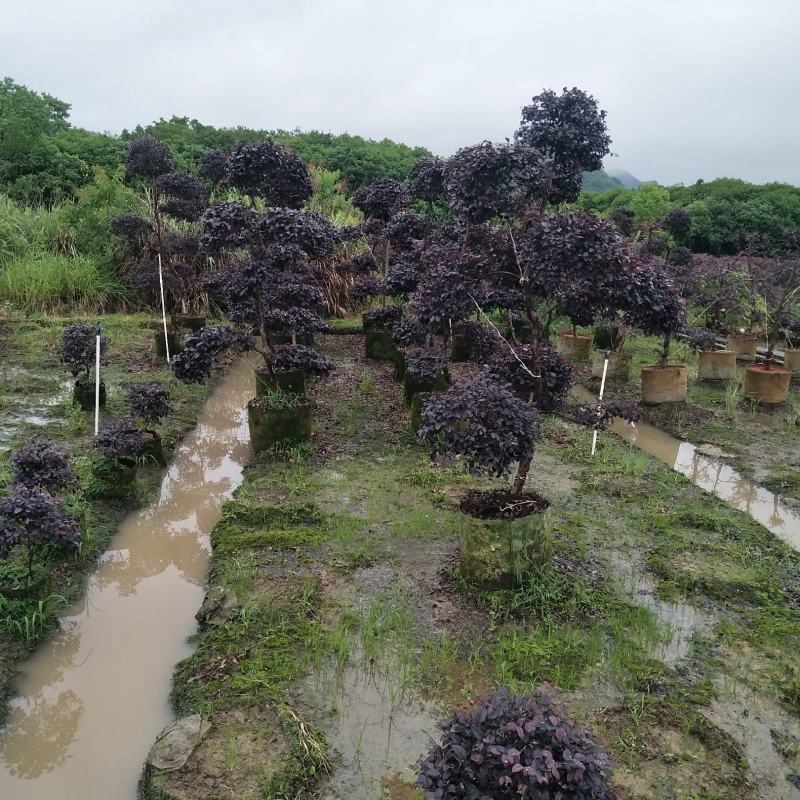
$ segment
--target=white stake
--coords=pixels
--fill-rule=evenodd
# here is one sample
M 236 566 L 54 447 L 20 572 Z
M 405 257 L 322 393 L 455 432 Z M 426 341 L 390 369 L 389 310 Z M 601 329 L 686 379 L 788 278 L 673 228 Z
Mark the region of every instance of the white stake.
M 165 350 L 167 363 L 169 364 L 170 360 L 170 356 L 168 338 L 168 333 L 166 317 L 163 281 L 162 264 L 161 253 L 157 253 L 159 276 L 160 291 L 162 310 L 162 318 L 165 341 Z
M 96 349 L 95 372 L 95 425 L 94 427 L 95 437 L 99 431 L 100 390 L 100 367 L 101 345 L 101 331 L 100 322 L 96 326 Z
M 601 415 L 601 405 L 604 393 L 608 365 L 611 353 L 611 351 L 607 349 L 605 352 L 605 357 L 598 399 L 597 413 L 598 415 L 598 423 Z M 597 427 L 596 426 L 593 432 L 591 455 L 595 456 L 598 433 Z

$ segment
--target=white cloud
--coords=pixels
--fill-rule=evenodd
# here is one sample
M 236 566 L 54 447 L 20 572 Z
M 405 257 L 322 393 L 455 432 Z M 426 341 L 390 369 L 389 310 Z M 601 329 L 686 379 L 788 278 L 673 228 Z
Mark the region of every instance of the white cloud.
M 557 4 L 547 0 L 408 0 L 402 3 L 379 0 L 241 0 L 235 3 L 100 0 L 40 1 L 5 0 L 0 33 L 3 72 L 34 89 L 48 91 L 71 103 L 73 122 L 94 129 L 115 131 L 164 116 L 186 115 L 211 124 L 349 131 L 376 138 L 389 137 L 446 154 L 465 144 L 513 135 L 521 106 L 542 89 L 576 85 L 593 93 L 607 111 L 617 164 L 643 178 L 671 182 L 730 175 L 757 181 L 778 180 L 800 183 L 800 157 L 795 143 L 800 122 L 800 63 L 793 51 L 800 24 L 800 3 L 790 0 L 564 0 Z

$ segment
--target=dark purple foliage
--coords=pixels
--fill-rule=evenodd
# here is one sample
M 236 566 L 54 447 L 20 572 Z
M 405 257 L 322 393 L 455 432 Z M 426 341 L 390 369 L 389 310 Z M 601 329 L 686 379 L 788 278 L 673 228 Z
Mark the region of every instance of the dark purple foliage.
M 515 134 L 515 141 L 540 153 L 547 163 L 543 174 L 545 197 L 551 203 L 570 202 L 576 200 L 580 191 L 583 172 L 602 169 L 603 158 L 608 154 L 611 142 L 606 125 L 606 112 L 599 109 L 595 98 L 576 88 L 564 89 L 560 96 L 550 89 L 532 98 L 531 104 L 523 108 L 520 127 Z
M 443 200 L 445 196 L 445 186 L 446 164 L 442 159 L 434 157 L 429 159 L 421 159 L 413 163 L 409 173 L 409 191 L 412 197 L 432 203 Z
M 199 237 L 193 234 L 184 234 L 176 232 L 169 232 L 162 235 L 162 254 L 167 257 L 172 257 L 181 259 L 190 262 L 200 257 L 200 242 Z
M 140 243 L 147 239 L 152 232 L 152 228 L 149 221 L 133 213 L 124 213 L 111 218 L 109 222 L 109 230 L 114 234 L 124 238 L 130 242 L 135 244 Z
M 387 330 L 397 325 L 400 321 L 403 311 L 402 307 L 395 305 L 388 305 L 383 307 L 377 308 L 364 313 L 363 318 L 363 324 L 365 329 L 374 329 Z
M 683 241 L 690 233 L 692 221 L 692 217 L 690 213 L 683 208 L 677 207 L 672 209 L 665 215 L 661 221 L 661 226 L 675 238 L 679 241 Z
M 338 242 L 337 230 L 328 219 L 319 213 L 295 210 L 290 208 L 271 208 L 258 216 L 254 229 L 261 246 L 279 243 L 285 246 L 297 246 L 308 259 L 315 260 L 321 259 L 331 254 Z
M 35 557 L 48 545 L 70 550 L 78 549 L 81 541 L 81 533 L 76 520 L 65 512 L 63 502 L 59 499 L 52 496 L 42 487 L 13 484 L 9 495 L 0 500 L 0 555 L 7 555 L 10 550 L 17 546 L 22 546 L 27 550 L 28 570 L 28 580 L 30 580 Z
M 252 349 L 254 342 L 252 337 L 225 325 L 204 328 L 185 337 L 183 350 L 172 358 L 171 365 L 176 377 L 183 381 L 191 383 L 203 383 L 210 374 L 217 359 L 225 352 L 230 350 L 238 352 Z
M 397 297 L 407 297 L 416 290 L 420 279 L 421 268 L 416 257 L 412 253 L 402 255 L 394 259 L 391 264 L 384 280 L 380 282 L 380 292 L 385 295 Z
M 236 250 L 249 244 L 252 228 L 256 220 L 256 215 L 253 210 L 235 201 L 224 201 L 210 206 L 202 214 L 200 218 L 202 233 L 200 240 L 201 247 L 204 252 L 213 255 L 218 254 L 224 250 Z
M 489 698 L 476 704 L 471 711 L 457 710 L 441 726 L 441 744 L 435 745 L 420 762 L 417 785 L 424 790 L 426 798 L 438 800 L 518 800 L 522 798 L 541 800 L 615 800 L 616 794 L 609 784 L 611 770 L 607 756 L 588 731 L 576 728 L 565 716 L 551 687 L 541 687 L 533 697 L 513 696 L 505 689 L 501 689 Z
M 348 260 L 337 264 L 337 271 L 342 274 L 357 276 L 366 276 L 378 269 L 378 265 L 374 255 L 370 252 L 363 252 L 355 255 Z
M 150 424 L 156 424 L 170 413 L 171 407 L 169 390 L 162 384 L 154 382 L 133 384 L 128 389 L 128 399 L 131 416 L 136 419 L 140 419 Z
M 639 255 L 644 258 L 648 258 L 663 255 L 667 249 L 667 242 L 657 234 L 651 233 L 639 247 Z
M 517 395 L 526 399 L 535 392 L 537 381 L 537 365 L 532 357 L 531 345 L 522 345 L 513 349 L 504 346 L 489 362 L 486 369 L 486 375 L 501 384 L 510 386 Z M 557 353 L 555 349 L 546 342 L 541 341 L 538 350 L 538 366 L 541 376 L 541 388 L 538 404 L 542 411 L 554 411 L 562 406 L 574 381 L 575 376 L 571 365 Z
M 404 351 L 408 374 L 420 382 L 432 382 L 442 375 L 447 365 L 447 353 L 440 348 L 430 347 L 411 347 Z
M 88 376 L 90 368 L 95 364 L 96 356 L 96 330 L 93 326 L 75 323 L 63 329 L 60 339 L 60 359 L 74 377 L 78 377 L 82 373 Z M 108 342 L 105 336 L 101 335 L 100 341 L 101 357 L 106 353 Z
M 540 183 L 542 164 L 538 153 L 528 148 L 510 144 L 496 144 L 486 141 L 457 151 L 447 162 L 447 191 L 451 209 L 470 225 L 486 222 L 498 215 L 513 213 L 532 197 Z
M 131 461 L 144 452 L 146 446 L 146 442 L 143 430 L 135 425 L 131 419 L 123 419 L 102 428 L 94 439 L 94 446 L 102 452 L 106 458 L 121 461 Z
M 214 184 L 221 184 L 227 177 L 230 154 L 228 151 L 220 149 L 207 150 L 201 157 L 199 168 L 199 174 Z
M 360 187 L 354 193 L 352 199 L 353 204 L 363 212 L 367 218 L 374 218 L 385 221 L 410 202 L 407 188 L 400 182 L 391 178 L 379 178 L 371 183 Z
M 334 366 L 333 360 L 308 346 L 300 345 L 279 345 L 267 356 L 266 362 L 275 372 L 285 372 L 299 369 L 304 371 L 308 374 L 323 375 L 331 371 Z
M 676 288 L 664 268 L 653 262 L 635 262 L 618 283 L 617 306 L 624 311 L 631 322 L 649 335 L 672 336 L 684 327 L 686 318 L 685 307 Z
M 431 230 L 431 223 L 429 218 L 408 209 L 397 212 L 388 222 L 385 229 L 385 236 L 396 250 L 403 251 L 411 249 L 414 245 L 415 241 L 423 239 Z
M 693 326 L 686 326 L 682 332 L 686 336 L 686 340 L 693 349 L 701 351 L 715 351 L 717 348 L 716 335 L 711 331 L 706 328 Z
M 238 143 L 230 157 L 228 168 L 228 180 L 231 185 L 245 194 L 262 198 L 267 206 L 297 209 L 313 194 L 313 182 L 306 166 L 301 158 L 273 140 L 268 140 L 259 144 Z
M 208 191 L 202 182 L 189 173 L 178 171 L 174 171 L 159 176 L 155 181 L 155 188 L 162 200 L 159 207 L 161 211 L 177 219 L 188 221 L 197 221 L 206 206 L 208 199 Z
M 132 141 L 127 152 L 125 161 L 127 173 L 152 180 L 170 172 L 174 169 L 173 159 L 169 148 L 161 140 L 149 135 L 145 135 Z
M 13 482 L 30 487 L 38 486 L 52 493 L 75 483 L 76 476 L 65 453 L 54 441 L 43 437 L 36 437 L 32 442 L 14 453 L 11 458 L 13 470 L 12 477 Z
M 668 262 L 669 266 L 687 267 L 692 264 L 694 257 L 693 253 L 689 248 L 682 246 L 677 246 L 672 249 L 669 255 Z
M 418 434 L 427 439 L 432 448 L 432 457 L 448 462 L 461 456 L 470 470 L 502 474 L 515 462 L 532 458 L 539 430 L 537 410 L 494 381 L 484 376 L 473 379 L 462 380 L 445 392 L 432 394 L 425 401 L 421 412 L 422 424 Z
M 383 289 L 382 282 L 370 275 L 362 277 L 354 283 L 350 290 L 350 296 L 352 300 L 357 301 L 363 300 L 367 298 L 374 297 L 383 293 Z
M 161 281 L 159 279 L 158 265 L 156 261 L 144 260 L 133 265 L 133 283 L 137 295 L 144 304 L 154 307 L 160 307 L 160 289 L 163 282 L 166 309 L 168 313 L 173 312 L 178 308 L 180 300 L 185 298 L 190 294 L 195 278 L 195 271 L 187 263 L 176 261 L 162 262 Z
M 453 334 L 462 337 L 469 349 L 469 360 L 478 363 L 483 363 L 497 353 L 502 347 L 506 347 L 499 334 L 493 326 L 473 320 L 463 320 L 453 325 Z
M 621 233 L 625 236 L 631 236 L 634 230 L 635 224 L 635 213 L 633 209 L 627 206 L 621 206 L 616 208 L 611 212 L 610 217 Z

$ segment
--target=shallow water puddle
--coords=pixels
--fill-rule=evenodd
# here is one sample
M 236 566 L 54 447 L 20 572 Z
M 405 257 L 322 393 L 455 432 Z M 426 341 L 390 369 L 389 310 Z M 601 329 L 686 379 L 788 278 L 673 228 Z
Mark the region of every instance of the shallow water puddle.
M 324 715 L 319 724 L 324 730 L 328 744 L 337 757 L 334 772 L 320 787 L 314 797 L 320 800 L 333 800 L 346 797 L 350 800 L 374 800 L 381 796 L 381 787 L 398 779 L 414 782 L 416 778 L 415 765 L 419 758 L 438 737 L 437 723 L 441 716 L 434 707 L 418 699 L 390 669 L 384 672 L 373 668 L 367 659 L 361 663 L 357 653 L 353 662 L 338 671 L 334 665 L 322 669 L 307 681 L 303 688 L 303 701 Z
M 690 604 L 663 600 L 658 597 L 656 583 L 646 573 L 630 560 L 630 556 L 619 552 L 613 552 L 610 560 L 613 572 L 621 588 L 632 600 L 635 604 L 651 610 L 660 623 L 665 626 L 668 635 L 652 648 L 651 655 L 672 668 L 688 655 L 693 636 L 697 633 L 703 633 L 711 630 L 716 621 L 715 616 Z
M 89 582 L 85 596 L 60 619 L 60 629 L 22 666 L 17 688 L 19 697 L 12 701 L 7 725 L 0 733 L 0 797 L 18 800 L 43 800 L 51 797 L 63 800 L 130 800 L 136 796 L 136 785 L 146 754 L 157 734 L 172 718 L 168 702 L 173 665 L 191 653 L 186 639 L 195 629 L 194 615 L 202 602 L 210 552 L 209 535 L 226 501 L 241 482 L 243 468 L 249 457 L 249 436 L 245 404 L 253 392 L 253 359 L 244 358 L 234 365 L 203 408 L 196 429 L 181 442 L 162 481 L 157 502 L 126 517 Z
M 800 514 L 791 508 L 778 496 L 744 477 L 723 461 L 700 451 L 698 447 L 686 441 L 682 441 L 662 430 L 643 422 L 639 422 L 632 425 L 620 419 L 615 419 L 611 427 L 612 431 L 625 440 L 658 459 L 674 470 L 689 478 L 702 489 L 713 494 L 738 510 L 745 512 L 773 533 L 783 539 L 800 552 Z M 575 396 L 583 402 L 596 402 L 596 398 L 585 390 L 575 391 Z
M 789 765 L 779 752 L 781 739 L 794 751 L 800 746 L 800 730 L 796 719 L 787 714 L 777 705 L 740 683 L 720 679 L 714 682 L 717 698 L 702 713 L 741 745 L 750 768 L 751 777 L 758 788 L 756 797 L 768 800 L 800 800 L 800 774 Z

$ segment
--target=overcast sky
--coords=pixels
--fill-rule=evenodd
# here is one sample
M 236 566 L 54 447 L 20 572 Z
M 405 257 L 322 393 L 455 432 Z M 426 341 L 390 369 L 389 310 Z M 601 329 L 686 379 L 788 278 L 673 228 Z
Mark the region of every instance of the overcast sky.
M 544 88 L 579 87 L 594 94 L 607 112 L 615 157 L 606 163 L 666 184 L 733 175 L 757 182 L 779 180 L 800 184 L 800 0 L 280 0 L 56 0 L 3 0 L 0 16 L 0 72 L 31 88 L 51 93 L 72 104 L 72 122 L 91 129 L 113 131 L 177 114 L 216 125 L 348 132 L 426 146 L 442 156 L 482 139 L 500 140 L 514 133 L 522 105 Z

